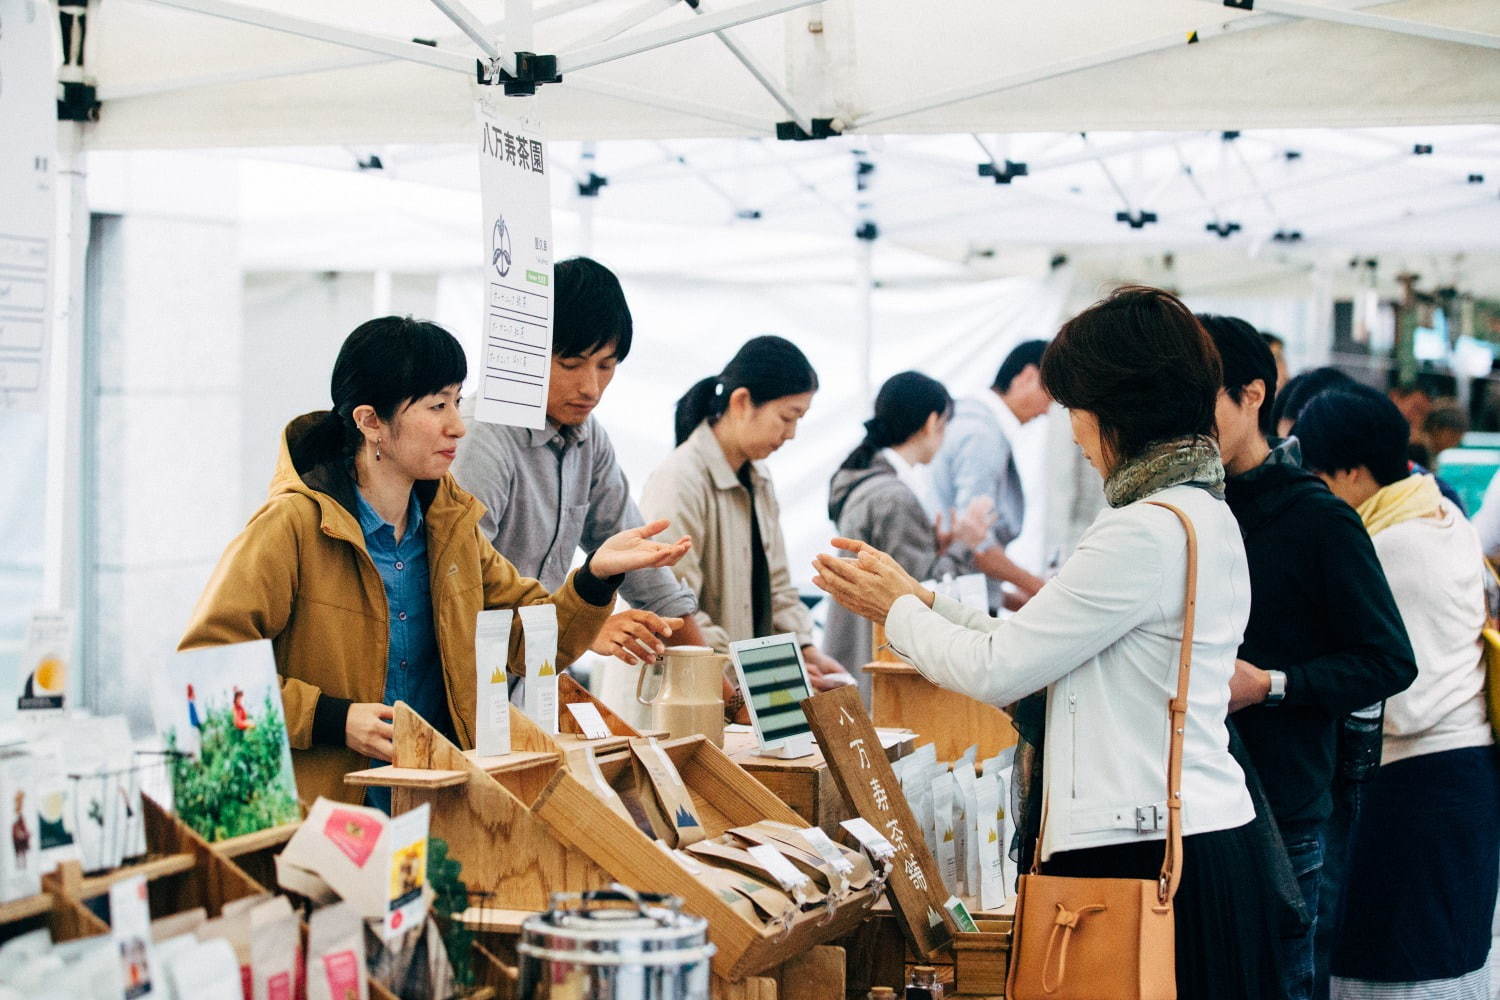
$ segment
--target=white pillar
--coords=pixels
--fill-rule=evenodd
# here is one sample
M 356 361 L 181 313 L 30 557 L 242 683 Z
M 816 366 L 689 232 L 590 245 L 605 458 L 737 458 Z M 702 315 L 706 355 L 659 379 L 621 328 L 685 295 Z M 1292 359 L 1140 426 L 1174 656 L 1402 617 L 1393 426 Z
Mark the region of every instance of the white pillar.
M 81 473 L 83 406 L 83 356 L 86 256 L 90 233 L 90 215 L 86 186 L 86 154 L 81 143 L 82 125 L 63 121 L 58 127 L 56 210 L 57 218 L 52 333 L 48 379 L 46 498 L 43 531 L 42 606 L 77 609 L 80 595 Z

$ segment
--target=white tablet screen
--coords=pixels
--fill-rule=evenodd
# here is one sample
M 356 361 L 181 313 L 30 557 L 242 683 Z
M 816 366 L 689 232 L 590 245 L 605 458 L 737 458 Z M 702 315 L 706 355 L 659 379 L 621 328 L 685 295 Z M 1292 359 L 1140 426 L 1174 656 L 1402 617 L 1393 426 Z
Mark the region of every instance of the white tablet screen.
M 789 643 L 739 650 L 738 657 L 748 691 L 748 697 L 759 725 L 761 738 L 767 744 L 810 732 L 810 727 L 799 703 L 810 695 L 798 657 L 797 645 Z

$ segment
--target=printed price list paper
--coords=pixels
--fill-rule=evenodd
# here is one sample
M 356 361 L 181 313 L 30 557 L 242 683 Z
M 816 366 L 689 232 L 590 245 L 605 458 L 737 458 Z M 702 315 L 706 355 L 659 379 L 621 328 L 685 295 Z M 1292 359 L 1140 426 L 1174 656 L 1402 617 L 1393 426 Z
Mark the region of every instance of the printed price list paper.
M 545 425 L 552 339 L 552 232 L 546 148 L 539 128 L 499 112 L 500 99 L 486 95 L 476 101 L 477 140 L 483 212 L 485 294 L 480 388 L 475 413 L 479 421 L 540 429 Z
M 49 287 L 55 219 L 51 171 L 56 142 L 55 77 L 52 55 L 56 23 L 48 14 L 49 6 L 23 0 L 0 0 L 0 137 L 0 274 L 0 410 L 44 411 L 50 326 Z

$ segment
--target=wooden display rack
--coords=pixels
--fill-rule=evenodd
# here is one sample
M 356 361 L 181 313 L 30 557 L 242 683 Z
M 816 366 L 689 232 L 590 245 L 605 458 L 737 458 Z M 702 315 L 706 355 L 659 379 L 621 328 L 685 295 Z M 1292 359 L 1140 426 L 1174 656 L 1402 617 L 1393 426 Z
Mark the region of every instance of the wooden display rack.
M 546 910 L 552 893 L 599 889 L 614 881 L 680 896 L 689 911 L 707 917 L 717 950 L 713 963 L 715 973 L 742 991 L 742 981 L 809 953 L 814 946 L 848 932 L 866 913 L 865 898 L 850 899 L 826 925 L 823 911 L 801 914 L 785 938 L 746 921 L 574 778 L 567 769 L 561 744 L 512 706 L 511 711 L 512 755 L 482 760 L 453 746 L 405 704 L 395 706 L 395 760 L 392 766 L 348 774 L 350 783 L 391 786 L 394 811 L 399 813 L 425 802 L 431 806 L 430 835 L 447 840 L 451 855 L 463 865 L 465 884 L 486 903 L 469 914 L 471 928 L 503 932 L 527 913 Z M 800 817 L 702 736 L 662 743 L 682 775 L 709 836 L 766 818 L 802 826 Z M 627 746 L 596 755 L 603 775 L 620 786 L 634 780 Z M 729 992 L 726 1000 L 754 999 L 775 994 Z M 604 715 L 618 737 L 625 722 Z M 591 746 L 611 746 L 613 741 L 597 740 Z
M 906 728 L 916 732 L 916 744 L 934 743 L 938 760 L 956 761 L 970 745 L 978 744 L 978 758 L 983 760 L 1017 743 L 1017 736 L 1008 715 L 1000 709 L 962 694 L 941 688 L 925 678 L 917 670 L 888 651 L 883 626 L 875 624 L 872 648 L 878 651 L 875 660 L 861 668 L 870 675 L 872 684 L 872 719 L 878 727 Z

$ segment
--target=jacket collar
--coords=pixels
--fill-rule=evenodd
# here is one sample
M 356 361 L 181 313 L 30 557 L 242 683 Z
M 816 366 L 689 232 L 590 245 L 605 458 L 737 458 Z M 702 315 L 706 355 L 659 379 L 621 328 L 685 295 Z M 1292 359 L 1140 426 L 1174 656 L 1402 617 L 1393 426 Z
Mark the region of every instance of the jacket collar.
M 731 468 L 709 423 L 706 419 L 693 432 L 684 444 L 703 464 L 714 487 L 719 490 L 743 489 L 743 485 L 735 471 Z M 762 463 L 751 461 L 750 466 L 750 478 L 757 489 L 766 477 Z

